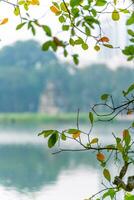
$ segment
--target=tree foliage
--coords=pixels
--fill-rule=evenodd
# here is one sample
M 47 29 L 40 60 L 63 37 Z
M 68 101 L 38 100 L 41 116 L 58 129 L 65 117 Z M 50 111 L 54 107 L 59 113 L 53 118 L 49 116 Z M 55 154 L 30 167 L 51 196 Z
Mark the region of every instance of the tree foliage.
M 134 60 L 134 44 L 133 46 L 134 38 L 134 32 L 132 27 L 134 23 L 133 0 L 129 1 L 109 0 L 68 0 L 52 1 L 49 11 L 55 15 L 55 19 L 61 24 L 61 31 L 68 33 L 67 37 L 63 39 L 59 38 L 53 34 L 53 28 L 45 24 L 40 22 L 40 19 L 32 19 L 32 16 L 30 16 L 30 9 L 36 6 L 38 12 L 38 7 L 42 6 L 39 0 L 20 0 L 15 2 L 2 0 L 1 3 L 5 4 L 6 3 L 13 7 L 13 12 L 15 16 L 20 18 L 20 23 L 17 25 L 16 30 L 22 29 L 25 27 L 32 32 L 33 35 L 36 35 L 36 31 L 39 29 L 49 38 L 42 44 L 42 50 L 45 51 L 51 49 L 55 51 L 62 47 L 64 56 L 66 57 L 70 54 L 69 47 L 75 48 L 75 46 L 80 46 L 84 50 L 88 50 L 91 45 L 93 40 L 93 46 L 94 50 L 99 51 L 103 45 L 103 47 L 112 49 L 115 48 L 121 48 L 113 45 L 113 41 L 104 33 L 103 28 L 103 24 L 105 23 L 103 19 L 105 15 L 108 15 L 110 20 L 118 23 L 122 15 L 126 15 L 126 26 L 128 26 L 128 30 L 127 32 L 130 37 L 130 45 L 125 47 L 122 51 L 128 58 L 128 60 Z M 78 55 L 74 53 L 71 55 L 75 64 L 79 64 Z M 8 22 L 8 18 L 3 18 L 0 25 L 4 25 Z

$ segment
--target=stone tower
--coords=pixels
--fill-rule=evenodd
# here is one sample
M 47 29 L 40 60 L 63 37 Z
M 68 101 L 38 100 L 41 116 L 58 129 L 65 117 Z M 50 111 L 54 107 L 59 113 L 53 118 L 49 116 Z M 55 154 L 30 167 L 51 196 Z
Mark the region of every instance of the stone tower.
M 54 99 L 54 85 L 50 82 L 49 82 L 46 87 L 45 91 L 43 93 L 40 98 L 39 108 L 39 112 L 41 113 L 52 114 L 50 115 L 57 114 L 59 110 L 55 104 Z

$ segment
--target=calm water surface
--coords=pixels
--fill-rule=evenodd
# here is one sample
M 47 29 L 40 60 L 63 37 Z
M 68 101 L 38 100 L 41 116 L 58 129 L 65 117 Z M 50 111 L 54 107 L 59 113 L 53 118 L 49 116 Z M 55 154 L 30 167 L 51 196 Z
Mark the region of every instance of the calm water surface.
M 98 191 L 100 187 L 101 178 L 101 174 L 98 165 L 97 165 L 93 154 L 85 153 L 79 153 L 71 152 L 58 154 L 54 156 L 46 147 L 46 144 L 42 137 L 37 137 L 38 132 L 44 129 L 51 128 L 56 128 L 60 129 L 70 127 L 75 128 L 71 125 L 34 125 L 5 124 L 0 126 L 0 199 L 5 200 L 82 200 L 88 197 Z M 111 123 L 107 124 L 98 125 L 93 132 L 94 136 L 100 135 L 102 143 L 108 142 L 112 142 L 112 138 L 110 134 L 112 131 L 120 135 L 124 127 L 130 126 L 126 123 Z M 83 130 L 88 130 L 88 126 L 86 124 L 80 128 Z M 72 149 L 74 144 L 70 144 Z M 111 166 L 113 170 L 114 173 L 114 166 Z M 133 172 L 133 168 L 131 171 Z

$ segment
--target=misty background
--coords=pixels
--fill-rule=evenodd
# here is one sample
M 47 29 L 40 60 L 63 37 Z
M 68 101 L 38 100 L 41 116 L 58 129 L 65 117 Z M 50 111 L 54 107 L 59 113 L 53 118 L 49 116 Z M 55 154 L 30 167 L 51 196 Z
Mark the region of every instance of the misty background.
M 87 111 L 91 105 L 98 102 L 100 95 L 104 93 L 108 93 L 112 94 L 114 98 L 116 103 L 119 103 L 122 90 L 126 88 L 133 82 L 134 78 L 134 71 L 132 68 L 128 68 L 127 65 L 120 65 L 116 70 L 112 70 L 108 68 L 106 64 L 94 64 L 88 65 L 82 68 L 77 68 L 70 64 L 59 61 L 55 54 L 51 51 L 43 53 L 40 49 L 40 44 L 32 40 L 24 41 L 19 41 L 10 46 L 5 47 L 1 49 L 0 54 L 0 112 L 39 112 L 51 114 L 55 114 L 55 112 L 76 112 L 78 108 L 83 112 Z

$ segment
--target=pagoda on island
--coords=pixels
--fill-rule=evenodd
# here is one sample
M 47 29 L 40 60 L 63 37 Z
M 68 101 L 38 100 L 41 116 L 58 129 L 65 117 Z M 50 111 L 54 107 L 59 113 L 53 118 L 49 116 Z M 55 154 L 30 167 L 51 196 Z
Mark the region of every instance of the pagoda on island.
M 52 115 L 57 114 L 59 111 L 58 107 L 55 105 L 54 98 L 54 87 L 53 83 L 49 82 L 46 87 L 45 91 L 43 93 L 40 98 L 39 109 L 39 111 L 40 113 L 44 113 Z

